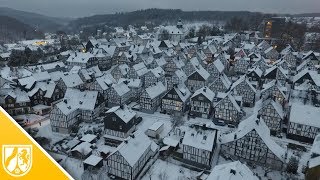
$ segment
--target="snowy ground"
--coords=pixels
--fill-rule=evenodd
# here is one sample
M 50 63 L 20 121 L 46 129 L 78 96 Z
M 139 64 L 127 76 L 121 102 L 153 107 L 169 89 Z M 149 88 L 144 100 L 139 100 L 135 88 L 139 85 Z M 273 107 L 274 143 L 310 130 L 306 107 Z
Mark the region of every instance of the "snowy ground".
M 39 116 L 41 115 L 31 114 L 27 114 L 23 115 L 13 116 L 13 119 L 21 119 L 26 120 L 24 121 L 28 124 L 26 125 L 31 125 L 41 122 L 45 120 L 47 120 L 49 115 Z
M 169 162 L 158 159 L 153 165 L 150 169 L 142 179 L 143 180 L 151 180 L 149 179 L 156 180 L 180 180 L 195 179 L 195 176 L 199 173 L 195 171 L 194 171 Z
M 49 152 L 49 153 L 57 162 L 59 159 L 60 163 L 59 163 L 74 179 L 79 180 L 81 180 L 81 176 L 83 173 L 83 165 L 81 160 L 76 159 L 68 157 L 67 156 L 54 153 Z
M 137 115 L 142 117 L 143 119 L 141 123 L 137 125 L 137 132 L 141 132 L 145 133 L 148 128 L 152 126 L 155 122 L 160 122 L 164 123 L 164 129 L 160 134 L 160 138 L 163 138 L 171 131 L 172 127 L 171 117 L 169 115 L 158 113 L 160 112 L 155 112 L 154 114 L 150 114 L 139 112 L 137 112 Z

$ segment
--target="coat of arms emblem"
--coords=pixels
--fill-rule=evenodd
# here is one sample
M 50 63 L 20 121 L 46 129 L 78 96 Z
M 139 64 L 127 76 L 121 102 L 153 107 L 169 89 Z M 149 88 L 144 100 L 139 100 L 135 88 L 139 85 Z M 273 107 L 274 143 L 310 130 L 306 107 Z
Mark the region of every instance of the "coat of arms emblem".
M 14 176 L 23 176 L 27 174 L 31 168 L 32 164 L 32 145 L 3 145 L 2 148 L 2 164 L 4 169 L 9 175 Z

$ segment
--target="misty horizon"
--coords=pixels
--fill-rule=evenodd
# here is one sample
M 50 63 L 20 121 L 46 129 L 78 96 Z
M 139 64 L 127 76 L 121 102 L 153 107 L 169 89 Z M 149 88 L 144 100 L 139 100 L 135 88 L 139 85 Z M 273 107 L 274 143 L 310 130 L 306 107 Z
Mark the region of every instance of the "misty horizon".
M 23 11 L 31 12 L 53 17 L 77 18 L 103 14 L 113 14 L 119 12 L 128 12 L 153 8 L 162 9 L 180 9 L 184 11 L 245 11 L 266 13 L 273 14 L 291 14 L 314 13 L 320 13 L 320 1 L 316 0 L 308 0 L 304 1 L 298 0 L 272 0 L 266 1 L 246 0 L 242 0 L 235 2 L 232 0 L 226 0 L 223 2 L 216 0 L 203 0 L 199 1 L 187 0 L 167 0 L 152 2 L 154 1 L 142 0 L 120 0 L 116 2 L 109 2 L 102 0 L 91 0 L 90 2 L 85 0 L 79 0 L 75 2 L 74 0 L 57 0 L 53 1 L 43 0 L 28 0 L 28 3 L 22 3 L 18 0 L 0 0 L 1 6 L 18 10 Z

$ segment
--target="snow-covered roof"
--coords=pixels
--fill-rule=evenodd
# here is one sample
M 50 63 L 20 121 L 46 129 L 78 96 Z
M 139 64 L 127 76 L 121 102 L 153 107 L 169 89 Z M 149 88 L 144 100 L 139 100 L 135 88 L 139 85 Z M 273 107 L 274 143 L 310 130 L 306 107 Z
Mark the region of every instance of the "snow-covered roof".
M 127 84 L 129 88 L 138 88 L 142 86 L 142 82 L 141 79 L 134 79 L 120 78 L 118 82 L 119 83 L 123 82 L 123 83 Z
M 30 77 L 26 77 L 24 78 L 18 79 L 18 81 L 20 85 L 26 87 L 24 88 L 29 89 L 35 84 L 36 80 L 33 76 L 28 76 Z
M 312 79 L 317 86 L 320 87 L 320 74 L 319 74 L 315 71 L 307 70 L 309 69 L 305 69 L 303 70 L 297 74 L 292 78 L 293 83 L 294 83 L 304 76 L 304 75 L 309 74 Z
M 320 164 L 320 156 L 313 158 L 310 159 L 308 164 L 309 166 L 307 167 L 312 168 L 319 166 Z
M 155 122 L 155 123 L 151 125 L 148 129 L 148 130 L 157 131 L 160 127 L 164 125 L 164 123 L 162 122 Z
M 80 140 L 80 141 L 87 142 L 91 143 L 93 140 L 97 138 L 97 136 L 93 134 L 87 134 L 83 136 Z
M 189 130 L 185 131 L 185 134 L 183 139 L 182 144 L 185 145 L 208 151 L 212 151 L 214 147 L 215 143 L 215 141 L 216 131 L 208 129 L 206 130 L 202 130 L 200 127 L 197 131 L 195 128 L 189 128 Z
M 42 72 L 35 73 L 31 76 L 33 76 L 35 80 L 39 82 L 40 81 L 50 80 L 51 78 L 51 77 L 47 71 L 44 71 Z
M 78 74 L 68 74 L 70 75 L 63 76 L 62 79 L 66 86 L 66 87 L 71 88 L 78 86 L 82 84 L 83 84 L 83 82 Z
M 214 97 L 215 97 L 215 93 L 212 91 L 207 87 L 202 87 L 204 88 L 199 89 L 196 91 L 195 92 L 192 96 L 191 98 L 192 98 L 199 95 L 200 94 L 204 95 L 209 101 L 213 101 Z
M 98 92 L 96 91 L 81 91 L 77 89 L 69 88 L 68 88 L 65 94 L 64 99 L 64 100 L 55 105 L 66 115 L 67 115 L 74 111 L 79 109 L 82 110 L 88 110 L 93 111 L 95 108 L 96 100 L 97 102 Z
M 151 144 L 151 140 L 143 133 L 135 133 L 134 136 L 134 138 L 129 136 L 125 141 L 120 144 L 117 148 L 109 157 L 111 157 L 115 152 L 119 152 L 128 163 L 131 167 L 135 167 L 134 166 L 140 159 L 148 148 L 150 148 Z
M 87 165 L 95 166 L 103 160 L 102 158 L 95 155 L 90 155 L 90 156 L 82 162 L 85 164 L 89 164 Z
M 157 82 L 156 84 L 145 89 L 146 93 L 149 95 L 150 99 L 153 99 L 159 96 L 165 92 L 166 91 L 166 87 L 161 83 L 163 82 Z
M 252 171 L 244 164 L 243 165 L 240 161 L 237 161 L 233 162 L 224 164 L 216 165 L 212 170 L 212 171 L 206 180 L 218 180 L 222 179 L 229 180 L 258 180 L 258 177 L 254 175 Z
M 219 72 L 222 73 L 223 72 L 225 68 L 221 61 L 219 60 L 221 59 L 218 59 L 213 62 L 213 63 Z
M 166 137 L 163 139 L 163 143 L 166 145 L 174 147 L 177 147 L 178 143 L 179 145 L 179 140 L 175 139 L 171 137 Z
M 222 136 L 221 139 L 221 143 L 223 144 L 231 142 L 242 138 L 249 133 L 254 130 L 255 130 L 260 137 L 269 149 L 272 152 L 282 161 L 284 162 L 286 157 L 286 150 L 280 146 L 273 140 L 271 138 L 270 134 L 270 130 L 262 118 L 258 119 L 256 114 L 253 114 L 253 115 L 246 119 L 240 122 L 237 129 L 235 131 L 228 134 Z
M 129 92 L 130 92 L 130 90 L 128 86 L 129 85 L 127 85 L 123 82 L 121 82 L 117 84 L 113 84 L 112 87 L 119 96 L 122 96 Z
M 320 123 L 319 119 L 320 115 L 320 109 L 311 105 L 310 105 L 296 102 L 292 103 L 290 114 L 290 122 L 311 126 L 315 127 L 320 128 Z
M 191 63 L 194 67 L 195 71 L 199 73 L 200 77 L 201 75 L 206 81 L 210 76 L 210 75 L 203 67 L 199 62 L 197 58 L 195 57 L 190 60 Z M 191 76 L 193 74 L 192 72 Z
M 98 78 L 96 78 L 96 82 L 99 84 L 102 89 L 102 90 L 106 90 L 110 88 L 115 81 L 115 80 L 112 76 L 111 74 L 106 74 Z
M 138 76 L 142 76 L 148 72 L 149 70 L 148 69 L 142 61 L 141 63 L 140 63 L 133 65 L 133 69 L 135 70 L 138 75 Z
M 234 109 L 235 107 L 237 111 L 240 112 L 241 112 L 241 108 L 237 102 L 236 101 L 236 97 L 231 94 L 230 92 L 226 93 L 218 92 L 217 94 L 217 98 L 218 97 L 222 99 L 216 104 L 216 106 L 225 99 L 228 98 L 233 105 Z
M 183 84 L 179 84 L 176 88 L 175 86 L 174 89 L 177 93 L 180 98 L 183 102 L 187 102 L 186 101 L 191 95 L 191 93 L 187 87 Z
M 242 75 L 244 76 L 241 76 L 238 80 L 233 83 L 231 89 L 233 89 L 237 87 L 237 86 L 243 82 L 245 82 L 255 93 L 256 91 L 256 90 L 251 84 L 248 79 L 246 75 Z
M 320 132 L 315 138 L 311 149 L 310 152 L 312 154 L 316 154 L 320 156 Z
M 87 63 L 89 59 L 95 57 L 94 54 L 93 54 L 89 52 L 85 53 L 81 52 L 74 52 L 76 53 L 71 53 L 69 57 L 66 61 L 70 63 L 72 62 L 79 63 Z
M 82 142 L 82 143 L 73 148 L 71 151 L 75 151 L 79 152 L 83 155 L 86 156 L 90 153 L 92 152 L 91 145 L 90 143 L 86 142 Z
M 126 123 L 127 123 L 133 118 L 136 116 L 136 112 L 133 111 L 126 106 L 116 106 L 114 107 L 113 107 L 106 112 L 109 113 L 114 113 L 121 119 Z

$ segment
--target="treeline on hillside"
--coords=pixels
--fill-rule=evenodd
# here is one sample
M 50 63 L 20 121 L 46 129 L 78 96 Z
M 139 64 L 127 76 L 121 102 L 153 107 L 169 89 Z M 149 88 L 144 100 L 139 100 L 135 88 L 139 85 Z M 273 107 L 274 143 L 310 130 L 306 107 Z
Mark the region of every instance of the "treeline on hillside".
M 70 26 L 75 30 L 86 27 L 103 25 L 112 26 L 124 26 L 133 25 L 137 26 L 148 25 L 172 24 L 177 22 L 179 18 L 180 19 L 185 22 L 208 21 L 206 22 L 228 21 L 236 17 L 240 19 L 245 23 L 247 27 L 255 29 L 264 18 L 272 16 L 273 15 L 264 14 L 256 12 L 238 11 L 185 11 L 174 9 L 149 9 L 145 10 L 142 10 L 124 13 L 107 14 L 103 15 L 97 15 L 88 17 L 80 18 L 76 20 L 70 22 Z
M 7 43 L 18 41 L 18 40 L 29 39 L 44 38 L 44 34 L 42 32 L 38 31 L 36 31 L 28 25 L 25 24 L 13 18 L 5 16 L 0 16 L 0 42 Z

